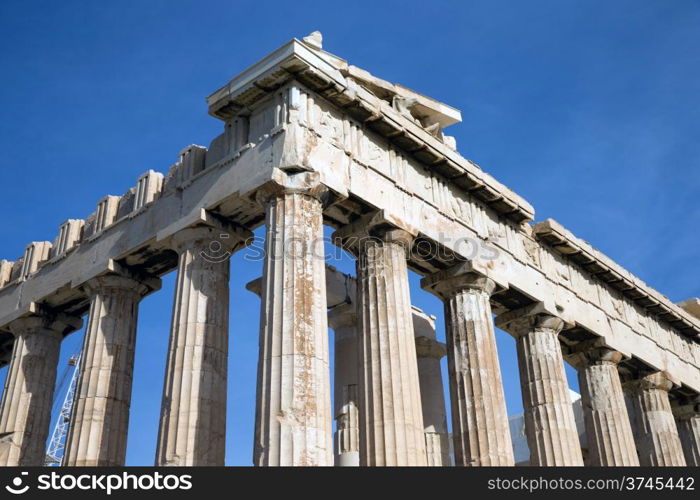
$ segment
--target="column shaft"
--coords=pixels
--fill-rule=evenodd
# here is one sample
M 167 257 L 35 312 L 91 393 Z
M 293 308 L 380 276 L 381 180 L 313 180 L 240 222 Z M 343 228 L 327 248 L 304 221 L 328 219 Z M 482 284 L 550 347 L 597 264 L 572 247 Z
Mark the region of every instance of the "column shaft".
M 636 451 L 633 434 L 617 367 L 617 363 L 622 359 L 622 355 L 618 352 L 604 348 L 593 348 L 581 353 L 581 365 L 578 372 L 588 447 L 588 464 L 595 466 L 639 466 L 639 461 Z
M 173 239 L 173 246 L 179 253 L 178 273 L 175 293 L 156 459 L 156 466 L 224 466 L 225 450 L 227 388 L 229 289 L 229 268 L 228 252 L 216 259 L 207 251 L 214 248 L 212 243 L 234 246 L 239 240 L 231 241 L 231 235 L 226 235 L 226 240 L 219 241 L 222 232 L 213 228 L 201 227 L 182 231 Z
M 525 311 L 512 311 L 497 318 L 497 324 L 517 336 L 517 348 L 527 440 L 530 452 L 530 466 L 578 466 L 583 465 L 582 451 L 579 439 L 558 335 L 563 326 L 563 321 L 553 316 L 535 313 L 529 308 Z
M 700 412 L 697 405 L 688 405 L 687 411 L 680 415 L 677 422 L 679 434 L 687 466 L 700 466 Z
M 635 434 L 640 463 L 643 466 L 682 466 L 686 464 L 676 424 L 673 415 L 668 394 L 673 385 L 663 372 L 656 372 L 640 379 L 629 383 L 627 388 L 631 393 L 635 412 L 637 417 L 636 422 Z
M 65 446 L 63 466 L 123 466 L 125 462 L 133 372 L 138 306 L 139 302 L 148 289 L 137 281 L 119 276 L 108 275 L 91 280 L 86 287 L 91 297 L 89 317 L 84 339 L 70 427 Z
M 15 341 L 0 408 L 0 466 L 39 466 L 44 464 L 46 440 L 48 436 L 59 352 L 62 336 L 61 332 L 50 327 L 46 320 L 37 316 L 15 321 L 11 326 L 15 337 Z
M 513 451 L 509 428 L 489 297 L 495 286 L 492 281 L 484 278 L 474 278 L 471 286 L 457 289 L 445 299 L 445 306 L 448 352 L 448 364 L 452 404 L 453 434 L 456 464 L 464 466 L 506 466 L 514 464 Z
M 322 208 L 320 200 L 303 192 L 285 191 L 271 197 L 267 203 L 267 225 L 266 256 L 263 276 L 260 345 L 257 398 L 254 464 L 262 466 L 322 466 L 333 465 L 332 428 L 331 422 L 329 357 Z
M 446 410 L 441 365 L 440 360 L 446 354 L 444 344 L 435 341 L 435 333 L 433 329 L 432 337 L 416 336 L 416 344 L 419 380 L 425 440 L 427 466 L 451 466 L 448 428 L 447 430 Z M 420 335 L 417 328 L 416 335 Z
M 367 239 L 360 247 L 357 265 L 358 288 L 360 433 L 360 464 L 368 466 L 427 465 L 423 422 L 406 259 L 407 248 L 412 238 L 402 230 L 392 230 L 377 238 Z
M 359 421 L 357 385 L 358 381 L 358 349 L 356 328 L 357 320 L 355 304 L 346 303 L 335 307 L 329 311 L 328 318 L 329 324 L 334 330 L 334 411 L 336 422 L 335 449 L 335 465 L 340 466 L 359 466 Z

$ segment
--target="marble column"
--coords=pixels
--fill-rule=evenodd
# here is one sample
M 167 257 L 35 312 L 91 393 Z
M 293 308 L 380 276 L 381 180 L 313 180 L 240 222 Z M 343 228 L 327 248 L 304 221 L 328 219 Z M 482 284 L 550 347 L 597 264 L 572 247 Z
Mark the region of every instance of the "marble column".
M 452 409 L 453 435 L 456 466 L 514 466 L 513 452 L 497 350 L 490 301 L 490 297 L 496 286 L 492 280 L 477 274 L 449 270 L 437 273 L 424 279 L 422 286 L 444 300 L 449 378 Z
M 11 360 L 7 375 L 0 411 L 0 466 L 40 466 L 44 464 L 46 441 L 48 436 L 61 340 L 65 333 L 80 328 L 81 322 L 79 318 L 73 318 L 38 314 L 13 321 L 8 327 L 15 337 Z
M 558 335 L 564 325 L 562 319 L 546 314 L 532 314 L 528 312 L 512 311 L 497 317 L 497 324 L 517 337 L 517 348 L 527 440 L 530 451 L 530 466 L 583 466 L 582 452 L 575 421 L 569 388 L 566 377 L 562 353 Z
M 63 466 L 123 466 L 125 462 L 134 361 L 134 354 L 139 301 L 149 292 L 160 287 L 160 280 L 152 278 L 142 281 L 119 275 L 106 275 L 90 279 L 84 287 L 91 300 L 89 316 L 84 338 L 78 378 L 68 434 L 65 445 Z
M 686 465 L 682 447 L 670 403 L 668 391 L 673 387 L 673 383 L 664 372 L 655 372 L 626 383 L 625 388 L 631 395 L 634 410 L 636 414 L 636 425 L 634 430 L 640 465 L 645 466 L 681 466 Z
M 324 243 L 323 238 L 323 210 L 321 199 L 325 189 L 311 175 L 297 174 L 290 185 L 261 195 L 266 206 L 266 250 L 262 286 L 262 300 L 254 456 L 254 464 L 261 466 L 333 466 L 332 426 Z
M 224 466 L 227 389 L 229 291 L 229 256 L 251 238 L 250 233 L 241 229 L 201 226 L 183 230 L 172 236 L 172 247 L 179 255 L 178 271 L 175 293 L 155 465 L 162 466 Z
M 588 446 L 587 464 L 594 466 L 639 466 L 633 434 L 618 370 L 618 363 L 624 358 L 622 353 L 600 345 L 582 345 L 569 358 L 573 365 L 577 367 Z
M 414 308 L 413 317 L 420 390 L 425 439 L 427 466 L 450 466 L 451 462 L 443 382 L 441 366 L 441 360 L 446 354 L 446 348 L 444 344 L 436 340 L 434 320 L 418 309 Z
M 378 225 L 369 228 L 371 237 L 361 238 L 356 250 L 358 255 L 357 268 L 359 371 L 360 429 L 360 464 L 364 466 L 426 466 L 427 462 L 419 380 L 408 279 L 407 256 L 413 237 L 407 231 Z
M 687 404 L 673 408 L 674 416 L 676 417 L 678 430 L 687 466 L 700 466 L 700 404 L 695 403 L 693 404 Z
M 358 367 L 357 320 L 355 304 L 343 303 L 330 309 L 328 315 L 329 325 L 334 331 L 334 413 L 336 422 L 335 445 L 335 466 L 359 466 L 359 418 L 357 394 L 358 385 Z

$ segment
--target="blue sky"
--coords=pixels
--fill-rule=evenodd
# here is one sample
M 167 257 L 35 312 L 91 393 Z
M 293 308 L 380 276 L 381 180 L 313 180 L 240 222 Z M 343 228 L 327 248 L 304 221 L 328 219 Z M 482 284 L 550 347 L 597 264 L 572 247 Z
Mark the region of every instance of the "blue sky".
M 551 216 L 675 301 L 698 295 L 697 251 L 700 216 L 700 2 L 693 0 L 597 0 L 414 2 L 327 2 L 124 1 L 120 2 L 61 2 L 4 0 L 0 5 L 0 63 L 4 76 L 0 81 L 0 215 L 0 258 L 17 259 L 30 240 L 53 240 L 62 220 L 87 217 L 103 195 L 124 193 L 148 168 L 165 172 L 186 144 L 208 144 L 223 125 L 207 115 L 204 98 L 227 80 L 291 38 L 322 30 L 326 49 L 383 78 L 400 83 L 461 109 L 464 122 L 447 130 L 457 138 L 459 151 L 534 205 L 538 221 Z M 259 264 L 247 263 L 239 256 L 232 260 L 231 340 L 227 464 L 246 465 L 251 463 L 259 300 L 242 287 L 261 273 Z M 169 274 L 161 291 L 141 304 L 127 463 L 147 466 L 153 463 L 174 280 Z M 498 338 L 509 413 L 522 411 L 513 339 L 499 331 Z M 413 301 L 428 312 L 442 316 L 441 303 L 420 290 L 416 276 L 411 276 Z M 64 340 L 59 375 L 68 356 L 80 348 L 80 332 Z M 345 270 L 353 267 L 347 260 L 339 263 Z M 568 371 L 572 387 L 576 388 L 575 375 Z

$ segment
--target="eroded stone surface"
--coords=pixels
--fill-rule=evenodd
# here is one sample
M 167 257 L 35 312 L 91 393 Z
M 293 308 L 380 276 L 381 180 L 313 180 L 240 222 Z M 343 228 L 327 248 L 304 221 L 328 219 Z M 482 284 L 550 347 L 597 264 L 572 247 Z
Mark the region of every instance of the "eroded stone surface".
M 531 314 L 529 310 L 511 312 L 498 317 L 497 324 L 517 336 L 517 347 L 527 439 L 531 455 L 529 464 L 537 466 L 583 466 L 583 458 L 568 387 L 558 335 L 564 325 L 561 319 L 545 314 Z
M 60 344 L 64 332 L 80 328 L 80 319 L 39 314 L 16 320 L 9 326 L 15 336 L 15 342 L 0 409 L 0 465 L 9 466 L 43 466 L 45 454 L 45 444 L 48 437 Z
M 108 275 L 92 279 L 86 284 L 92 299 L 79 367 L 80 373 L 76 389 L 71 418 L 71 423 L 65 446 L 63 465 L 72 466 L 123 466 L 125 462 L 133 373 L 138 304 L 142 297 L 154 289 L 160 288 L 160 280 L 150 279 L 147 284 L 125 276 Z
M 439 273 L 424 279 L 423 286 L 440 296 L 444 301 L 452 414 L 455 463 L 462 466 L 505 466 L 514 464 L 513 452 L 509 428 L 490 303 L 490 297 L 495 288 L 495 283 L 488 278 L 471 273 L 458 273 L 454 275 L 450 273 Z
M 267 214 L 266 252 L 262 285 L 262 303 L 254 459 L 254 464 L 262 466 L 333 466 L 332 423 L 325 282 L 322 217 L 322 204 L 315 189 L 318 185 L 311 179 L 309 185 L 297 184 L 282 186 L 265 201 Z
M 242 244 L 241 235 L 228 233 L 223 228 L 199 227 L 184 230 L 176 234 L 171 243 L 179 255 L 178 272 L 176 285 L 157 448 L 156 466 L 205 466 L 224 465 L 225 451 L 228 348 L 229 262 L 226 254 L 211 256 L 212 242 L 217 242 L 224 250 L 233 251 Z
M 636 415 L 635 434 L 640 466 L 681 466 L 686 464 L 675 420 L 673 416 L 668 393 L 673 386 L 673 382 L 662 372 L 656 372 L 626 383 L 624 388 L 631 394 L 634 410 Z

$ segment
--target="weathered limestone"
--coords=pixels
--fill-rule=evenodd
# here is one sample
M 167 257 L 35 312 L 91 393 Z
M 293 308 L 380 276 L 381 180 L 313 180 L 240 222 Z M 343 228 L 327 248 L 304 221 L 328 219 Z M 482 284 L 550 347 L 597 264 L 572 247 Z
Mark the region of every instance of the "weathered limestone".
M 434 317 L 428 316 L 414 306 L 413 311 L 413 319 L 420 389 L 421 401 L 425 438 L 427 466 L 450 466 L 451 464 L 444 392 L 440 360 L 446 355 L 446 348 L 444 344 L 436 340 Z
M 582 401 L 588 446 L 587 464 L 595 466 L 639 466 L 632 428 L 628 415 L 617 365 L 623 358 L 623 354 L 602 345 L 597 341 L 592 344 L 580 345 L 575 353 L 569 356 L 568 360 L 577 368 Z
M 636 415 L 635 436 L 640 465 L 645 466 L 681 466 L 686 464 L 677 428 L 670 404 L 668 392 L 673 387 L 673 383 L 664 372 L 655 372 L 625 383 L 625 388 L 631 396 L 634 410 Z
M 443 436 L 444 403 L 439 400 L 436 343 L 411 336 L 406 267 L 428 277 L 458 261 L 469 261 L 473 271 L 499 284 L 497 296 L 472 287 L 445 300 L 448 313 L 461 318 L 450 321 L 454 342 L 467 346 L 462 353 L 453 346 L 451 356 L 469 365 L 452 368 L 452 384 L 463 388 L 461 425 L 472 433 L 462 446 L 476 459 L 462 457 L 462 462 L 496 463 L 508 433 L 498 430 L 501 390 L 485 391 L 489 371 L 497 368 L 489 306 L 512 316 L 532 302 L 571 326 L 559 335 L 567 348 L 585 338 L 603 338 L 606 346 L 630 357 L 620 363 L 619 371 L 638 373 L 662 370 L 681 385 L 672 398 L 675 404 L 700 392 L 700 301 L 696 298 L 677 305 L 551 219 L 536 223 L 533 206 L 456 151 L 456 142 L 443 130 L 462 119 L 458 110 L 396 84 L 389 83 L 323 50 L 321 35 L 317 32 L 304 40 L 291 40 L 209 96 L 209 112 L 226 123 L 208 147 L 188 146 L 167 177 L 150 170 L 125 195 L 104 197 L 86 220 L 74 219 L 63 225 L 53 247 L 49 242 L 33 242 L 15 262 L 0 260 L 0 365 L 10 361 L 12 350 L 42 351 L 7 327 L 40 307 L 71 315 L 83 315 L 94 298 L 80 285 L 112 271 L 114 261 L 153 276 L 165 275 L 179 265 L 167 245 L 175 233 L 207 221 L 201 213 L 213 212 L 245 227 L 255 228 L 268 216 L 269 232 L 292 244 L 294 257 L 271 237 L 268 245 L 279 260 L 268 259 L 263 308 L 256 462 L 264 464 L 329 464 L 331 446 L 322 275 L 310 234 L 318 235 L 323 221 L 347 235 L 349 225 L 378 239 L 359 247 L 360 290 L 357 362 L 365 363 L 361 373 L 337 375 L 338 461 L 371 465 L 444 463 Z M 226 246 L 214 233 L 210 241 L 199 238 L 200 250 L 178 248 L 180 269 L 159 441 L 158 464 L 223 464 L 227 324 L 227 269 L 210 243 Z M 526 411 L 535 464 L 579 464 L 554 318 L 534 314 L 518 341 L 525 390 Z M 124 324 L 108 331 L 91 322 L 90 340 L 98 389 L 105 381 L 101 373 L 114 371 L 121 381 L 115 395 L 96 392 L 82 404 L 77 449 L 87 440 L 87 451 L 107 450 L 98 463 L 120 463 L 123 451 L 130 359 L 111 355 L 98 339 L 112 335 L 128 353 L 134 318 L 126 311 Z M 617 392 L 613 367 L 607 361 L 590 361 L 582 371 L 594 437 L 600 437 L 595 462 L 631 461 L 628 435 L 613 416 L 620 406 L 619 397 L 602 400 L 607 387 Z M 647 447 L 667 461 L 670 426 L 663 390 L 643 390 L 639 423 L 652 429 Z M 695 419 L 680 420 L 678 430 L 686 455 L 694 450 Z M 31 419 L 10 403 L 4 406 L 22 418 L 7 424 L 16 437 Z M 338 197 L 331 203 L 300 180 L 312 178 Z M 428 255 L 404 254 L 412 237 L 414 250 L 424 244 L 437 251 Z M 269 188 L 282 177 L 295 178 L 279 190 Z M 9 382 L 17 394 L 27 390 L 27 383 Z M 262 204 L 254 201 L 260 190 L 268 192 Z M 113 401 L 118 411 L 98 406 Z M 34 384 L 34 373 L 21 375 Z
M 356 308 L 354 303 L 342 303 L 329 310 L 328 317 L 329 326 L 334 330 L 334 411 L 336 422 L 335 445 L 335 465 L 340 466 L 359 466 L 359 424 L 358 397 L 358 363 L 357 322 Z
M 676 417 L 679 435 L 687 466 L 700 466 L 700 403 L 694 402 L 672 408 L 675 417 Z
M 444 300 L 452 415 L 455 464 L 463 466 L 505 466 L 514 464 L 513 452 L 496 344 L 490 301 L 490 297 L 496 286 L 492 280 L 480 275 L 462 271 L 458 268 L 435 274 L 424 279 L 421 285 Z
M 512 311 L 497 317 L 497 325 L 516 336 L 518 357 L 527 439 L 531 455 L 530 466 L 583 466 L 583 458 L 570 397 L 570 393 L 565 373 L 561 348 L 558 336 L 564 325 L 562 320 L 552 315 L 536 312 L 537 308 L 527 307 L 522 310 Z
M 406 259 L 413 237 L 408 231 L 388 226 L 379 216 L 367 222 L 362 220 L 357 226 L 349 226 L 335 233 L 334 238 L 340 242 L 354 239 L 349 248 L 358 254 L 357 269 L 359 366 L 360 432 L 360 464 L 364 466 L 408 466 L 427 465 L 422 411 Z M 370 232 L 356 233 L 358 227 Z
M 263 279 L 254 461 L 258 466 L 331 466 L 333 461 L 327 308 L 325 285 L 325 259 L 323 239 L 322 197 L 326 192 L 315 176 L 302 173 L 288 176 L 286 185 L 272 185 L 269 190 L 258 194 L 266 207 L 267 228 Z
M 123 466 L 125 462 L 134 361 L 138 307 L 140 300 L 147 294 L 160 288 L 160 279 L 154 278 L 139 280 L 124 275 L 112 274 L 95 278 L 86 283 L 85 288 L 91 299 L 89 318 L 85 333 L 70 426 L 65 446 L 63 464 L 67 466 Z
M 41 466 L 44 461 L 46 440 L 48 436 L 60 344 L 64 333 L 80 328 L 81 324 L 80 319 L 61 315 L 55 316 L 41 313 L 15 320 L 9 326 L 15 337 L 15 342 L 0 409 L 0 466 Z
M 226 389 L 228 353 L 229 256 L 252 237 L 249 232 L 222 224 L 218 227 L 196 227 L 183 230 L 172 237 L 172 248 L 179 253 L 178 272 L 174 303 L 156 458 L 156 466 L 204 466 L 223 465 L 225 456 Z

